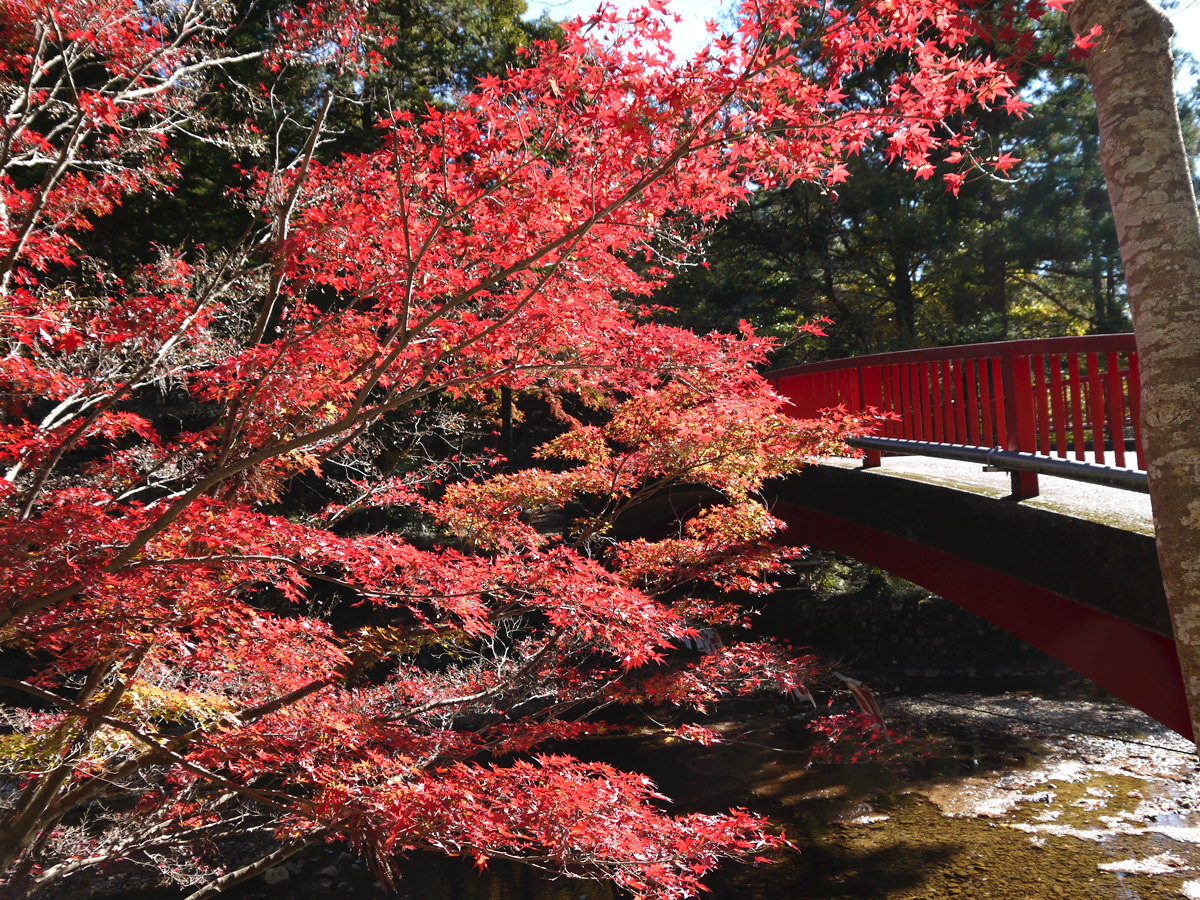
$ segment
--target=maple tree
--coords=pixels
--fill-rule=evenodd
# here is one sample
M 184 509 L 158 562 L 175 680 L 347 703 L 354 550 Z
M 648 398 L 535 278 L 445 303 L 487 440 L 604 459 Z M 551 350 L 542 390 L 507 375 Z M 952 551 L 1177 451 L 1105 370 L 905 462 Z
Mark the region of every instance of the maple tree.
M 797 423 L 756 372 L 773 343 L 752 333 L 700 336 L 656 323 L 647 299 L 685 255 L 691 236 L 760 186 L 799 180 L 837 184 L 846 158 L 877 137 L 919 175 L 969 159 L 972 107 L 1021 108 L 1004 63 L 963 50 L 975 24 L 969 1 L 881 0 L 844 9 L 804 0 L 750 0 L 738 28 L 689 60 L 674 60 L 660 2 L 622 17 L 607 8 L 529 50 L 525 67 L 486 77 L 443 109 L 383 115 L 378 150 L 321 161 L 330 111 L 382 57 L 361 5 L 321 0 L 280 8 L 249 43 L 236 8 L 213 0 L 0 0 L 0 321 L 4 415 L 0 437 L 0 640 L 24 674 L 0 678 L 6 701 L 0 764 L 11 788 L 0 811 L 0 872 L 17 895 L 121 859 L 153 866 L 205 898 L 323 839 L 348 841 L 387 879 L 397 858 L 416 847 L 517 859 L 569 874 L 607 877 L 640 895 L 687 896 L 718 859 L 757 854 L 780 840 L 752 814 L 670 816 L 645 778 L 544 751 L 545 745 L 602 731 L 601 710 L 614 704 L 705 705 L 730 692 L 791 689 L 810 677 L 811 660 L 774 645 L 743 641 L 691 663 L 670 659 L 673 641 L 745 615 L 718 596 L 766 591 L 792 551 L 770 545 L 779 524 L 755 497 L 759 485 L 835 448 L 863 423 L 841 415 Z M 271 74 L 304 69 L 312 86 L 229 200 L 254 216 L 245 236 L 227 247 L 152 248 L 131 272 L 76 252 L 74 239 L 133 191 L 171 189 L 173 134 L 253 144 L 257 125 L 214 118 L 208 101 L 222 89 L 269 106 L 272 86 L 236 84 L 230 72 L 249 59 Z M 428 462 L 426 437 L 467 410 L 488 406 L 499 387 L 547 401 L 563 427 L 539 449 L 540 466 L 507 472 L 476 445 Z M 722 501 L 690 517 L 671 538 L 617 540 L 613 523 L 670 484 L 698 485 Z M 884 53 L 909 60 L 881 100 L 857 105 L 840 88 L 845 78 Z M 365 526 L 367 510 L 418 517 L 429 540 Z M 566 507 L 573 518 L 557 532 L 531 525 L 530 509 Z M 327 500 L 299 508 L 288 499 L 302 482 L 327 484 Z M 798 64 L 797 39 L 822 46 L 819 68 Z M 259 856 L 235 838 L 265 832 L 275 842 Z

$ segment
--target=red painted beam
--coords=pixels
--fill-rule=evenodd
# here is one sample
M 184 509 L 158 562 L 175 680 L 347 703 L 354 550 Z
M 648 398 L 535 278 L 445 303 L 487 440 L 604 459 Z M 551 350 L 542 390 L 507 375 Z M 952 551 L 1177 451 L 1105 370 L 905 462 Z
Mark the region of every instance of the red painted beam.
M 794 545 L 810 544 L 855 558 L 913 582 L 982 617 L 1050 655 L 1190 740 L 1193 736 L 1174 642 L 1167 638 L 1054 593 L 962 559 L 879 530 L 785 502 L 773 505 L 772 513 L 789 524 L 783 539 Z

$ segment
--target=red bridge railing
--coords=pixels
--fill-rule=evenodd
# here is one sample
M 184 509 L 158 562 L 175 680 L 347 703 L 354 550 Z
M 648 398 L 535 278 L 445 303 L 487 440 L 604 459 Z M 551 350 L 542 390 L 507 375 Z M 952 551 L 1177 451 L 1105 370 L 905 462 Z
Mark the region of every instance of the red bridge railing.
M 882 421 L 876 435 L 850 442 L 866 452 L 866 465 L 878 465 L 881 453 L 921 454 L 974 461 L 1012 472 L 1014 496 L 1036 496 L 1038 472 L 1146 491 L 1140 420 L 1140 382 L 1134 334 L 1121 334 L 1015 341 L 896 352 L 804 365 L 768 374 L 777 391 L 794 403 L 793 414 L 801 418 L 817 417 L 822 410 L 841 406 L 856 412 L 870 408 L 899 417 Z

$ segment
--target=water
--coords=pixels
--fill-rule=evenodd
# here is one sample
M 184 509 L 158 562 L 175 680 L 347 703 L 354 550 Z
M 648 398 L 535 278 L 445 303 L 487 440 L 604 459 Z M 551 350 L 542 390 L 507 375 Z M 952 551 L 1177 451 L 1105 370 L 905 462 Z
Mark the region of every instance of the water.
M 930 757 L 906 760 L 903 771 L 880 765 L 803 765 L 803 715 L 773 703 L 737 702 L 715 725 L 747 736 L 747 741 L 709 748 L 653 735 L 572 747 L 572 752 L 648 773 L 682 812 L 743 806 L 770 815 L 800 851 L 781 851 L 772 865 L 729 864 L 705 880 L 713 900 L 977 900 L 1072 900 L 1200 897 L 1200 787 L 1188 745 L 1116 701 L 955 695 L 952 702 L 985 710 L 985 715 L 954 711 L 938 696 L 885 700 L 885 713 L 915 730 L 928 729 Z M 606 884 L 558 878 L 504 860 L 493 860 L 481 874 L 468 859 L 417 853 L 405 862 L 397 895 L 405 900 L 617 900 L 628 896 Z M 378 900 L 386 895 L 337 848 L 321 848 L 302 861 L 302 869 L 283 883 L 268 887 L 259 879 L 230 893 L 242 900 Z M 994 717 L 999 710 L 1036 710 L 1039 725 Z M 1120 732 L 1112 737 L 1071 735 L 1070 729 Z

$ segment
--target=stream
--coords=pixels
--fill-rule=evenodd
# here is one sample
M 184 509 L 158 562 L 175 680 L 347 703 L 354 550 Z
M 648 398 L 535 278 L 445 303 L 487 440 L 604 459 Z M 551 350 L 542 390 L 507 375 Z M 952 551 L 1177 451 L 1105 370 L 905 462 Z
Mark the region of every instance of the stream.
M 574 752 L 648 773 L 681 812 L 742 806 L 771 815 L 798 850 L 781 852 L 772 864 L 730 864 L 705 879 L 714 900 L 786 897 L 792 900 L 945 900 L 952 898 L 1200 898 L 1200 785 L 1191 744 L 1121 702 L 1088 689 L 1085 697 L 1062 696 L 1062 688 L 1044 692 L 1025 690 L 991 694 L 930 692 L 880 697 L 889 724 L 926 736 L 930 756 L 908 761 L 902 770 L 874 763 L 805 766 L 798 748 L 808 740 L 805 711 L 772 701 L 734 701 L 708 726 L 742 739 L 706 748 L 661 736 L 628 738 L 571 748 Z M 480 873 L 470 861 L 418 853 L 405 862 L 395 896 L 404 900 L 614 900 L 627 896 L 606 884 L 550 877 L 527 867 L 494 860 Z M 292 863 L 288 879 L 268 886 L 261 878 L 230 893 L 242 900 L 339 897 L 349 900 L 384 898 L 385 893 L 349 855 L 324 847 Z
M 727 701 L 703 724 L 731 738 L 711 748 L 663 736 L 662 731 L 555 748 L 585 759 L 601 760 L 651 776 L 679 813 L 743 807 L 770 816 L 794 845 L 768 865 L 728 864 L 704 879 L 712 900 L 967 900 L 1200 899 L 1200 777 L 1192 744 L 1010 635 L 909 583 L 832 554 L 819 553 L 820 572 L 785 587 L 762 614 L 763 631 L 808 644 L 819 656 L 872 685 L 889 725 L 915 738 L 898 764 L 808 764 L 813 708 L 772 698 Z M 552 877 L 528 867 L 493 859 L 481 873 L 470 859 L 416 852 L 401 864 L 403 877 L 390 895 L 341 847 L 320 847 L 226 893 L 233 900 L 625 900 L 628 896 L 606 884 Z M 107 892 L 124 900 L 181 900 L 186 891 Z

